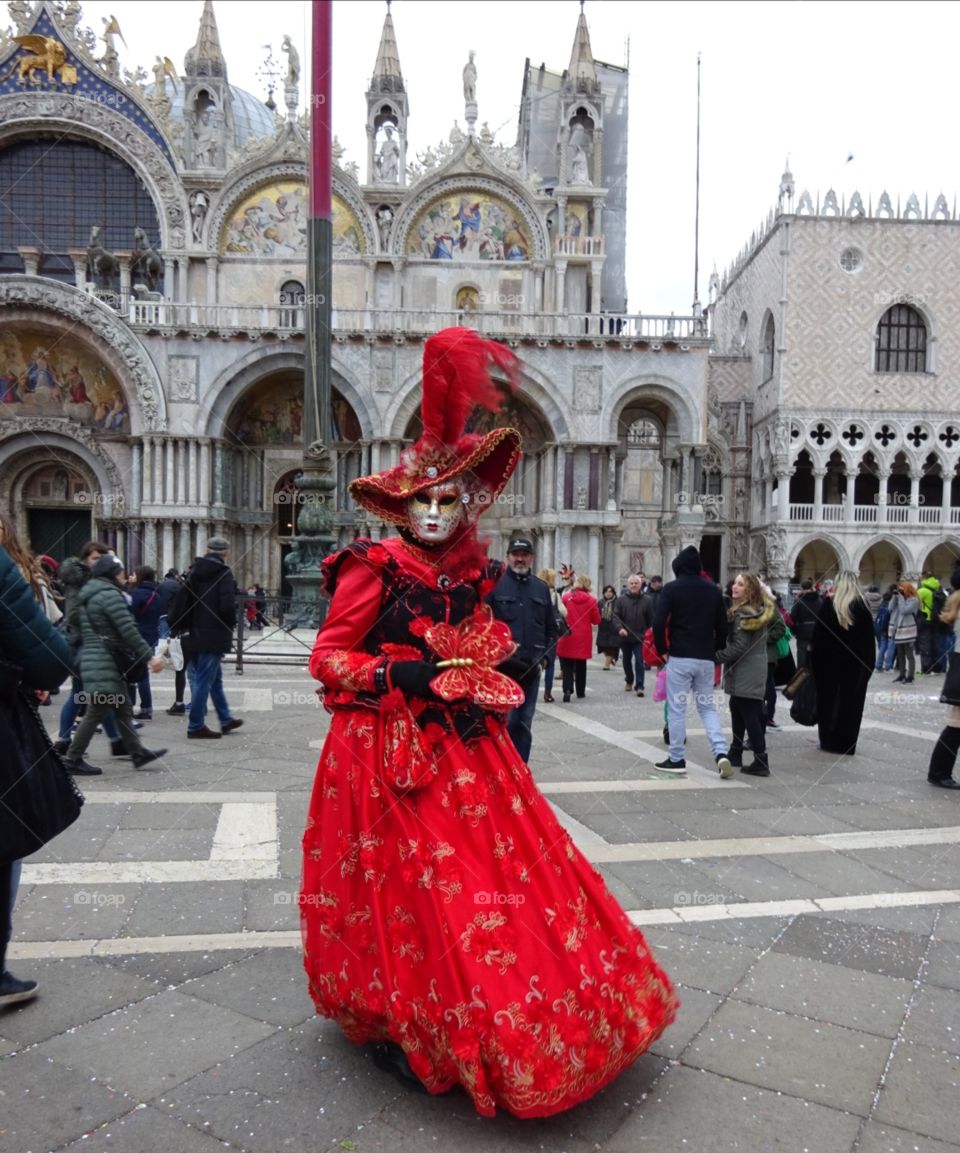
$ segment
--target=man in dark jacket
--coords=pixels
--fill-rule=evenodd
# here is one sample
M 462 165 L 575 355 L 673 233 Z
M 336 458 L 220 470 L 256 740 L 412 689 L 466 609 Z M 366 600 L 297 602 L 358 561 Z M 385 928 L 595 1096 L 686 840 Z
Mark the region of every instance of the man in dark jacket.
M 557 639 L 557 629 L 548 585 L 533 574 L 533 543 L 527 538 L 517 536 L 508 545 L 507 564 L 496 586 L 487 599 L 495 617 L 508 625 L 518 648 L 513 656 L 499 666 L 500 670 L 517 681 L 524 693 L 524 703 L 510 711 L 507 718 L 507 730 L 523 761 L 529 761 L 532 744 L 532 723 L 539 692 L 541 664 L 545 655 Z
M 812 579 L 806 578 L 801 583 L 800 591 L 790 610 L 790 614 L 793 624 L 793 631 L 797 641 L 797 652 L 796 663 L 798 668 L 804 667 L 808 664 L 809 648 L 822 605 L 822 598 L 814 589 Z
M 632 691 L 635 684 L 637 697 L 644 697 L 644 665 L 642 657 L 642 643 L 645 632 L 653 623 L 652 609 L 654 603 L 642 589 L 642 577 L 636 573 L 628 577 L 626 591 L 617 597 L 614 604 L 614 621 L 620 640 L 626 691 Z
M 727 623 L 721 590 L 711 581 L 703 578 L 699 551 L 693 546 L 685 547 L 672 564 L 676 579 L 664 587 L 659 597 L 653 624 L 655 646 L 660 656 L 667 656 L 667 689 L 670 757 L 656 766 L 663 771 L 685 773 L 686 712 L 691 698 L 695 701 L 721 777 L 729 779 L 733 771 L 715 697 L 714 676 L 714 654 L 725 647 L 727 635 Z
M 187 736 L 192 739 L 217 739 L 241 726 L 242 720 L 233 718 L 223 689 L 221 659 L 230 649 L 236 622 L 236 584 L 233 574 L 225 560 L 231 546 L 225 538 L 214 537 L 207 542 L 206 555 L 196 559 L 185 584 L 190 592 L 189 627 L 189 658 L 188 671 L 191 693 Z M 220 732 L 210 729 L 206 723 L 208 697 L 217 713 L 220 723 Z M 171 628 L 175 633 L 180 622 L 170 619 Z

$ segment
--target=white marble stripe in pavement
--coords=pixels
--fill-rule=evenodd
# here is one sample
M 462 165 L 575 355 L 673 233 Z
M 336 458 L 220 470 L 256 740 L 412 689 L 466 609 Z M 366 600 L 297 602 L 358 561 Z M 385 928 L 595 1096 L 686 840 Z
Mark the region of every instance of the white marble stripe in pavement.
M 937 739 L 940 731 L 925 731 L 920 729 L 894 725 L 886 722 L 871 720 L 862 720 L 861 729 L 870 729 L 919 738 L 933 741 Z M 816 728 L 791 724 L 778 724 L 778 728 L 773 733 L 772 737 L 768 733 L 768 742 L 772 740 L 775 745 L 777 733 L 802 733 L 813 734 L 811 740 L 816 741 Z M 640 739 L 647 738 L 661 739 L 662 727 L 661 728 L 641 730 L 626 730 L 622 735 Z M 688 736 L 705 736 L 705 729 L 687 727 Z M 729 726 L 725 726 L 725 732 L 729 732 Z
M 603 863 L 784 855 L 790 854 L 851 851 L 960 843 L 960 827 L 937 827 L 826 834 L 775 836 L 750 838 L 704 839 L 678 841 L 589 845 L 577 845 L 593 864 Z
M 539 708 L 552 718 L 608 744 L 633 754 L 641 761 L 637 770 L 655 772 L 655 763 L 667 757 L 667 751 L 662 745 L 658 747 L 641 740 L 631 733 L 621 732 L 592 719 L 560 707 L 541 704 Z M 699 788 L 729 788 L 730 782 L 720 780 L 715 767 L 706 767 L 687 759 L 688 779 L 695 779 Z
M 85 804 L 192 804 L 221 805 L 230 803 L 276 805 L 276 791 L 217 792 L 182 790 L 156 791 L 146 792 L 114 790 L 107 791 L 90 791 L 85 794 Z
M 113 861 L 36 863 L 23 866 L 23 884 L 58 884 L 85 885 L 132 883 L 169 883 L 258 879 L 270 879 L 279 876 L 277 815 L 275 795 L 271 794 L 269 800 L 223 803 L 214 835 L 210 858 L 205 860 Z M 188 792 L 189 803 L 196 803 L 196 797 Z M 168 800 L 171 794 L 155 794 Z
M 645 792 L 679 790 L 701 790 L 704 786 L 700 779 L 692 780 L 686 777 L 672 777 L 662 776 L 648 779 L 605 780 L 537 781 L 537 787 L 542 793 L 552 795 L 575 794 Z M 749 789 L 751 785 L 732 779 L 722 783 L 726 789 Z
M 638 926 L 665 925 L 748 918 L 779 917 L 869 909 L 885 909 L 960 903 L 960 890 L 893 892 L 777 901 L 722 904 L 688 905 L 661 908 L 629 910 L 626 915 Z M 9 949 L 11 960 L 63 959 L 86 957 L 238 950 L 254 951 L 269 948 L 298 948 L 302 945 L 299 931 L 252 931 L 216 934 L 37 942 L 13 941 Z

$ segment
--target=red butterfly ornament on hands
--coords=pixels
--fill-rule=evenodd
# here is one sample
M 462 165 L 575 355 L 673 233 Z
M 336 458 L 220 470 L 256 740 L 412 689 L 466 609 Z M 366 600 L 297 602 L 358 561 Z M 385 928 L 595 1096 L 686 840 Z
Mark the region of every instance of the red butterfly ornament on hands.
M 441 623 L 428 628 L 423 639 L 439 657 L 437 667 L 444 670 L 429 683 L 432 691 L 446 701 L 468 698 L 489 709 L 506 711 L 523 703 L 524 693 L 513 679 L 496 670 L 496 666 L 517 650 L 507 624 L 495 619 L 489 606 L 481 603 L 474 612 L 457 626 Z

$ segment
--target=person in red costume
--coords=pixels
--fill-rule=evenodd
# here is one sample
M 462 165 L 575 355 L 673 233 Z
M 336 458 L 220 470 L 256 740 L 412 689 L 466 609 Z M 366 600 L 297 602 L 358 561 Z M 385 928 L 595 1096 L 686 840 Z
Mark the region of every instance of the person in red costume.
M 324 562 L 325 589 L 333 599 L 309 661 L 332 721 L 319 762 L 305 835 L 301 916 L 308 987 L 319 1013 L 337 1022 L 349 1040 L 370 1045 L 374 1064 L 435 1095 L 462 1084 L 480 1114 L 491 1117 L 499 1106 L 522 1118 L 552 1115 L 588 1099 L 640 1056 L 673 1020 L 678 1006 L 674 990 L 642 937 L 562 828 L 505 731 L 505 714 L 517 702 L 518 686 L 494 667 L 514 649 L 509 629 L 483 603 L 499 573 L 477 535 L 477 517 L 502 491 L 520 458 L 520 435 L 508 427 L 480 436 L 463 432 L 478 402 L 495 411 L 507 388 L 493 383 L 492 368 L 512 380 L 517 364 L 510 350 L 456 327 L 427 339 L 423 363 L 423 435 L 392 470 L 351 482 L 354 501 L 397 529 L 398 535 L 375 542 L 361 538 Z

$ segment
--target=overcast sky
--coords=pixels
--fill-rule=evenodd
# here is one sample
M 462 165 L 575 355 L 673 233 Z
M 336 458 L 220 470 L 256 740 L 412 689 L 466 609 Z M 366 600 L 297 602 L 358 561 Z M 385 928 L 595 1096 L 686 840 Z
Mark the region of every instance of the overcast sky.
M 693 291 L 693 260 L 697 53 L 702 53 L 700 296 L 704 300 L 713 263 L 722 272 L 773 205 L 787 154 L 799 191 L 848 193 L 906 195 L 946 194 L 951 205 L 960 185 L 952 103 L 960 6 L 950 3 L 722 2 L 637 3 L 633 0 L 588 0 L 586 10 L 595 58 L 630 66 L 630 125 L 628 293 L 631 311 L 689 313 Z M 501 144 L 515 141 L 525 57 L 558 73 L 567 67 L 579 10 L 577 0 L 495 0 L 453 5 L 431 0 L 395 0 L 392 11 L 411 114 L 409 157 L 447 137 L 455 117 L 463 124 L 462 69 L 471 48 L 477 53 L 479 120 L 488 122 Z M 308 70 L 310 4 L 301 0 L 216 0 L 215 11 L 231 82 L 265 99 L 266 83 L 259 74 L 270 43 L 282 77 L 286 59 L 279 51 L 284 32 L 290 34 Z M 365 91 L 375 62 L 385 8 L 381 0 L 334 0 L 334 126 L 349 159 L 365 165 Z M 157 53 L 170 57 L 182 74 L 184 53 L 197 37 L 201 0 L 109 0 L 84 5 L 84 24 L 102 32 L 101 17 L 116 14 L 128 47 L 117 44 L 124 67 L 150 67 Z

